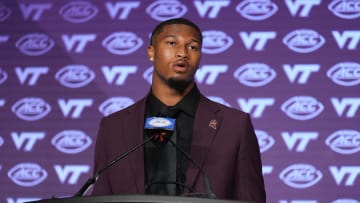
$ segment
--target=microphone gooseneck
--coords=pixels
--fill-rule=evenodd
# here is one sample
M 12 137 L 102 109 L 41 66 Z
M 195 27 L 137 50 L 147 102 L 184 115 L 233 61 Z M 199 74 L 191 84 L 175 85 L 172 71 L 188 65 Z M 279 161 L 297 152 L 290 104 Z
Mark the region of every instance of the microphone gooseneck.
M 145 126 L 145 130 L 152 130 L 152 136 L 154 144 L 162 146 L 168 143 L 169 141 L 176 149 L 176 150 L 180 152 L 197 167 L 200 171 L 203 177 L 205 194 L 206 194 L 208 198 L 216 199 L 216 195 L 213 193 L 210 181 L 208 177 L 202 167 L 185 151 L 177 144 L 172 140 L 170 138 L 173 134 L 174 132 L 176 119 L 165 117 L 152 117 L 147 119 Z M 163 116 L 168 114 L 168 109 L 166 108 L 162 108 L 160 114 Z M 174 184 L 178 184 L 183 185 L 183 183 L 174 182 Z M 160 184 L 157 182 L 153 182 L 152 184 Z M 162 137 L 158 135 L 164 133 Z M 146 187 L 146 188 L 150 185 L 149 183 Z
M 174 146 L 175 146 L 177 150 L 178 150 L 187 157 L 188 161 L 189 160 L 199 169 L 203 176 L 204 184 L 204 189 L 205 191 L 208 196 L 208 198 L 215 199 L 216 197 L 215 193 L 213 193 L 210 181 L 208 177 L 202 167 L 186 152 L 179 146 L 170 139 L 168 141 Z
M 122 154 L 118 156 L 113 160 L 107 164 L 107 165 L 97 172 L 85 182 L 85 183 L 80 189 L 74 196 L 75 197 L 82 197 L 90 188 L 97 180 L 100 175 L 106 170 L 110 167 L 112 166 L 122 159 L 128 156 L 128 155 L 152 140 L 155 136 L 156 135 L 152 135 L 141 143 L 135 146 L 129 150 Z
M 178 145 L 170 139 L 174 131 L 175 123 L 176 119 L 163 117 L 151 117 L 146 119 L 144 130 L 149 131 L 154 133 L 141 143 L 135 146 L 124 153 L 118 156 L 98 171 L 85 182 L 77 193 L 72 197 L 81 197 L 89 190 L 91 186 L 93 186 L 101 174 L 109 168 L 116 164 L 119 161 L 126 157 L 130 154 L 146 144 L 151 141 L 159 142 L 163 144 L 163 145 L 169 142 L 189 160 L 198 168 L 203 176 L 204 184 L 204 189 L 206 194 L 208 198 L 215 199 L 216 197 L 212 190 L 211 186 L 210 181 L 202 167 L 185 151 Z M 188 189 L 188 186 L 186 186 L 182 183 L 174 182 L 174 184 L 179 184 L 184 186 Z M 153 132 L 161 130 L 164 134 L 160 133 L 155 133 Z M 162 114 L 166 114 L 166 110 L 162 110 Z M 152 183 L 155 184 L 161 184 L 159 183 Z

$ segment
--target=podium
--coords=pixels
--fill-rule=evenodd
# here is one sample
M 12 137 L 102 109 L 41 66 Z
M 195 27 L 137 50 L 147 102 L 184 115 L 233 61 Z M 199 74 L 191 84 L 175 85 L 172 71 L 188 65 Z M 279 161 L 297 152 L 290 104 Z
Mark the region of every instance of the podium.
M 151 195 L 109 195 L 107 196 L 90 196 L 78 197 L 60 198 L 56 198 L 46 199 L 30 202 L 33 203 L 117 203 L 173 203 L 250 203 L 252 202 L 238 201 L 229 200 L 215 199 L 202 198 L 194 197 L 173 196 Z

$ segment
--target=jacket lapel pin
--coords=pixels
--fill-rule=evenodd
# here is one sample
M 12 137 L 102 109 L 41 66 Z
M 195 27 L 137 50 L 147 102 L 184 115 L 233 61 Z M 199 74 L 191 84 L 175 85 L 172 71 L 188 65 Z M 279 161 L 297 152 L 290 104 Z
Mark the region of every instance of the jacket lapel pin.
M 209 127 L 213 128 L 215 131 L 217 128 L 217 121 L 215 120 L 211 120 L 209 123 Z

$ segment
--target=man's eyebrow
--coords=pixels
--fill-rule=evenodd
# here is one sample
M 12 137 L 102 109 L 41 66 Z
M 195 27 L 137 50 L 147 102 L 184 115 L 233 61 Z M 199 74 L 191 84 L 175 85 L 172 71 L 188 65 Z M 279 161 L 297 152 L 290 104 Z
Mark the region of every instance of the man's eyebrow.
M 176 38 L 178 37 L 175 35 L 168 34 L 170 35 L 166 35 L 165 34 L 164 39 L 169 37 Z M 197 38 L 192 38 L 191 41 L 193 42 L 197 42 L 195 43 L 201 44 L 200 40 L 196 39 Z
M 165 35 L 164 38 L 170 38 L 168 37 L 176 38 L 176 36 L 174 35 L 167 34 L 169 35 Z
M 201 44 L 200 40 L 194 39 L 193 40 L 193 41 L 201 45 Z

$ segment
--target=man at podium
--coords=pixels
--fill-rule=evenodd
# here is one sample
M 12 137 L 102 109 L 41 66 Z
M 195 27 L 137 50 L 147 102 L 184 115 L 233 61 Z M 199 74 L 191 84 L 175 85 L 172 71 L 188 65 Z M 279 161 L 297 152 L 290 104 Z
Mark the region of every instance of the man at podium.
M 195 196 L 204 193 L 204 197 L 235 200 L 251 201 L 261 203 L 266 202 L 266 197 L 262 172 L 262 166 L 258 143 L 249 114 L 222 105 L 209 100 L 201 93 L 193 80 L 200 63 L 202 43 L 202 34 L 198 26 L 188 19 L 178 18 L 167 20 L 158 24 L 153 30 L 147 52 L 148 59 L 153 63 L 152 85 L 147 95 L 130 107 L 114 113 L 102 119 L 99 128 L 94 157 L 94 173 L 99 173 L 91 195 L 132 194 L 146 194 L 184 196 Z M 110 162 L 117 162 L 103 170 Z

